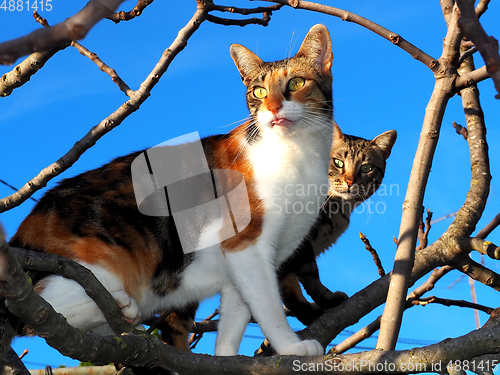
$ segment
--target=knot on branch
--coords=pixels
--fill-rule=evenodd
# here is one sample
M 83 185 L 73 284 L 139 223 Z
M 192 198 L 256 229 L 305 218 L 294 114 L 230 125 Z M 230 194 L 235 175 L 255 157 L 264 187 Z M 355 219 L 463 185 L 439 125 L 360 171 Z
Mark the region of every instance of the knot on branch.
M 81 24 L 75 24 L 71 29 L 68 34 L 69 39 L 74 40 L 83 39 L 87 32 L 85 25 Z
M 390 39 L 393 44 L 398 45 L 400 44 L 401 40 L 401 39 L 400 35 L 393 33 L 391 34 L 390 35 Z

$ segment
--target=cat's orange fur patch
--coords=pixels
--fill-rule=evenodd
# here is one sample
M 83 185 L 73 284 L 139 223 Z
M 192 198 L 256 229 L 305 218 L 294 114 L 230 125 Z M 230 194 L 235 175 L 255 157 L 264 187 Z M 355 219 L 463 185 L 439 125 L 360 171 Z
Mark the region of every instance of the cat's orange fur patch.
M 38 213 L 29 215 L 21 225 L 15 237 L 22 239 L 22 243 L 29 245 L 28 247 L 40 251 L 51 253 L 90 264 L 101 265 L 120 277 L 128 294 L 133 296 L 140 290 L 141 286 L 147 285 L 160 259 L 159 249 L 147 249 L 145 234 L 135 233 L 129 233 L 129 238 L 133 244 L 134 252 L 117 245 L 107 243 L 97 237 L 77 237 L 68 231 L 54 212 L 48 214 L 42 214 Z
M 255 182 L 253 176 L 253 168 L 251 162 L 245 157 L 245 151 L 241 152 L 242 147 L 246 144 L 245 135 L 245 129 L 249 123 L 245 123 L 232 131 L 229 137 L 221 141 L 215 141 L 211 142 L 211 147 L 217 156 L 215 168 L 220 169 L 233 169 L 242 173 L 244 177 L 246 186 L 248 193 L 251 215 L 250 222 L 245 229 L 231 237 L 221 242 L 221 246 L 223 250 L 232 252 L 243 250 L 251 245 L 255 244 L 262 231 L 264 208 L 262 202 L 256 193 Z

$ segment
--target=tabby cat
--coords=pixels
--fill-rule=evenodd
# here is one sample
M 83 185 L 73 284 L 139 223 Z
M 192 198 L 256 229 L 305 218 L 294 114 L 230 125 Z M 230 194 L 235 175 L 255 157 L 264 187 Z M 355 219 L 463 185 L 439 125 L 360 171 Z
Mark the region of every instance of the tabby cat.
M 316 222 L 306 238 L 290 258 L 285 261 L 279 268 L 279 274 L 282 298 L 285 305 L 303 324 L 308 325 L 327 309 L 335 307 L 348 297 L 342 292 L 333 293 L 321 284 L 315 259 L 337 241 L 349 225 L 351 214 L 356 207 L 375 193 L 380 186 L 385 173 L 386 161 L 396 140 L 397 134 L 395 130 L 388 131 L 371 140 L 343 134 L 339 127 L 335 124 L 329 172 L 330 186 L 328 197 Z M 310 304 L 301 293 L 299 280 L 305 290 L 312 298 L 316 304 Z
M 221 292 L 220 317 L 215 355 L 236 355 L 246 326 L 252 315 L 279 354 L 316 355 L 324 353 L 322 346 L 315 340 L 301 340 L 289 326 L 281 304 L 276 269 L 297 247 L 315 222 L 325 195 L 292 195 L 287 199 L 316 209 L 290 215 L 271 208 L 284 206 L 285 202 L 273 193 L 276 185 L 282 187 L 302 184 L 322 186 L 328 183 L 329 156 L 333 131 L 332 81 L 331 68 L 333 58 L 328 30 L 322 25 L 315 25 L 307 34 L 295 57 L 275 62 L 265 62 L 243 46 L 231 45 L 230 52 L 247 89 L 246 97 L 252 119 L 225 135 L 207 137 L 200 140 L 210 172 L 199 181 L 201 186 L 210 180 L 214 185 L 200 190 L 195 203 L 169 199 L 168 176 L 152 173 L 167 166 L 156 166 L 148 158 L 151 149 L 115 159 L 102 167 L 65 180 L 46 193 L 20 227 L 10 242 L 11 246 L 62 255 L 76 260 L 91 270 L 116 299 L 126 319 L 135 324 L 141 319 L 170 308 L 182 307 Z M 102 313 L 79 285 L 60 276 L 52 275 L 39 280 L 33 278 L 36 290 L 75 327 L 89 331 L 106 323 Z M 235 188 L 238 178 L 227 171 L 238 171 L 247 189 L 248 223 L 241 228 L 235 224 L 231 211 L 222 213 L 223 200 L 232 200 L 224 187 Z M 190 176 L 202 161 L 192 156 L 191 150 L 196 145 L 160 146 L 153 152 L 173 153 L 185 157 L 173 168 Z M 218 215 L 213 210 L 177 227 L 174 206 L 199 206 L 214 201 L 214 194 L 221 203 Z M 147 200 L 144 191 L 137 192 L 132 176 L 134 162 L 151 171 L 138 184 L 157 186 Z M 138 194 L 144 200 L 146 208 L 166 212 L 174 212 L 174 216 L 143 214 L 136 201 Z M 187 240 L 191 248 L 187 251 L 178 232 L 181 228 L 188 235 Z M 236 234 L 228 238 L 226 231 L 232 220 Z M 178 190 L 194 186 L 180 183 Z M 231 201 L 233 213 L 239 206 Z

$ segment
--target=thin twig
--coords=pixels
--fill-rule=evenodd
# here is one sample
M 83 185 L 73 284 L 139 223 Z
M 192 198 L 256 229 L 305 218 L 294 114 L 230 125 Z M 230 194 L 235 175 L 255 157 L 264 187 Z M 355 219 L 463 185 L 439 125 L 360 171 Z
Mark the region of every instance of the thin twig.
M 423 298 L 411 302 L 415 305 L 419 305 L 424 306 L 431 303 L 435 303 L 440 304 L 446 306 L 455 306 L 475 309 L 476 310 L 482 311 L 488 314 L 492 313 L 494 309 L 493 308 L 478 304 L 477 303 L 460 300 L 445 299 L 434 296 Z M 479 328 L 481 327 L 476 327 Z
M 207 332 L 207 329 L 217 328 L 217 323 L 213 325 L 214 321 L 212 319 L 218 315 L 219 315 L 219 311 L 217 308 L 214 312 L 200 322 L 193 322 L 193 327 L 192 334 L 189 339 L 188 344 L 193 350 L 199 342 L 203 336 L 204 332 Z M 201 331 L 198 329 L 202 327 L 206 329 Z M 196 328 L 198 332 L 193 332 Z
M 109 19 L 117 24 L 122 21 L 128 21 L 137 17 L 141 15 L 146 7 L 151 4 L 155 0 L 138 0 L 137 4 L 132 10 L 127 12 L 121 11 L 106 16 L 105 18 Z
M 454 121 L 452 125 L 456 131 L 457 134 L 462 135 L 465 140 L 467 140 L 468 136 L 467 128 L 462 126 Z
M 121 78 L 116 72 L 115 70 L 111 68 L 100 59 L 96 53 L 90 51 L 79 43 L 74 41 L 70 44 L 77 49 L 82 55 L 87 57 L 97 65 L 99 69 L 107 74 L 112 78 L 113 82 L 117 84 L 121 91 L 125 93 L 128 97 L 132 96 L 134 92 Z
M 468 57 L 472 55 L 478 51 L 477 47 L 474 46 L 470 48 L 467 51 L 463 52 L 459 58 L 458 63 L 459 65 Z
M 366 250 L 368 250 L 372 256 L 376 266 L 377 266 L 378 272 L 381 277 L 382 277 L 386 274 L 379 257 L 376 251 L 371 245 L 368 239 L 365 235 L 360 232 L 360 238 L 361 240 L 365 245 Z
M 209 12 L 213 11 L 228 12 L 235 14 L 247 15 L 252 14 L 262 13 L 264 17 L 260 18 L 238 19 L 231 19 L 223 18 L 211 15 L 212 14 L 207 15 L 207 21 L 218 24 L 229 26 L 229 25 L 244 26 L 251 24 L 258 24 L 264 26 L 268 25 L 273 11 L 277 11 L 283 7 L 283 4 L 277 4 L 267 7 L 246 8 L 230 7 L 217 5 L 210 1 L 209 0 L 210 8 Z
M 330 6 L 302 0 L 264 0 L 289 6 L 298 9 L 303 9 L 326 14 L 341 18 L 342 20 L 355 23 L 379 35 L 410 54 L 415 59 L 423 63 L 434 72 L 436 72 L 440 69 L 438 60 L 429 55 L 407 41 L 401 36 L 381 26 L 374 22 L 351 12 Z
M 114 112 L 93 128 L 62 157 L 57 161 L 45 168 L 35 177 L 29 181 L 17 192 L 0 200 L 0 212 L 4 212 L 19 205 L 27 199 L 35 192 L 44 187 L 50 180 L 64 171 L 73 165 L 83 153 L 93 146 L 100 138 L 119 125 L 126 118 L 132 113 L 136 111 L 145 100 L 149 97 L 151 89 L 153 88 L 168 68 L 171 62 L 179 52 L 183 50 L 187 43 L 187 41 L 205 19 L 206 15 L 206 8 L 200 7 L 185 27 L 180 30 L 176 38 L 172 43 L 170 47 L 165 50 L 161 58 L 152 71 L 141 85 L 139 90 L 135 91 L 127 101 L 123 104 Z
M 108 74 L 112 79 L 125 94 L 130 97 L 133 93 L 133 92 L 118 75 L 115 70 L 106 65 L 97 55 L 96 53 L 90 51 L 86 48 L 76 41 L 72 41 L 71 46 L 75 47 L 83 56 L 87 57 L 97 65 L 100 70 Z M 33 15 L 36 21 L 46 28 L 51 27 L 46 19 L 42 17 L 35 11 Z
M 422 213 L 421 221 L 420 223 L 417 237 L 419 242 L 419 246 L 417 247 L 417 251 L 427 247 L 428 243 L 428 237 L 431 227 L 432 216 L 433 214 L 428 208 L 427 210 L 427 215 L 424 224 L 423 215 L 423 210 Z
M 481 230 L 477 233 L 475 237 L 483 240 L 495 229 L 500 225 L 500 213 L 499 213 Z
M 239 26 L 243 27 L 252 24 L 258 24 L 264 26 L 268 26 L 270 19 L 270 13 L 265 12 L 262 18 L 255 18 L 243 19 L 239 20 L 222 18 L 211 15 L 207 15 L 207 21 L 217 24 L 228 26 Z

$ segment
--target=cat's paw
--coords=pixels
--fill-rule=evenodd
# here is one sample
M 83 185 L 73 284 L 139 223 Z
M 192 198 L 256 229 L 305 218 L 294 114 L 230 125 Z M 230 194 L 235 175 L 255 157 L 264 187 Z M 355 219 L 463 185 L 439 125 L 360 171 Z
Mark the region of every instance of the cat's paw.
M 324 349 L 318 341 L 314 340 L 305 340 L 290 345 L 280 352 L 280 354 L 285 355 L 310 356 L 320 355 L 324 354 Z
M 348 295 L 343 292 L 339 291 L 336 292 L 332 293 L 331 294 L 328 298 L 327 297 L 326 303 L 320 305 L 325 309 L 324 310 L 333 308 L 341 304 L 346 300 L 349 298 Z
M 137 326 L 141 320 L 141 316 L 139 308 L 135 300 L 130 297 L 125 291 L 121 290 L 116 292 L 111 293 L 116 302 L 121 309 L 122 310 L 122 314 L 125 320 L 130 324 L 134 326 Z

